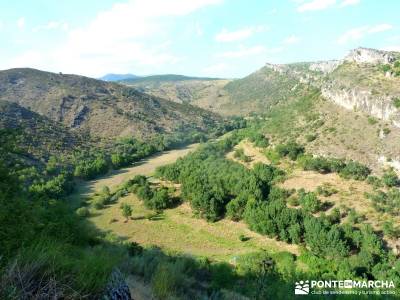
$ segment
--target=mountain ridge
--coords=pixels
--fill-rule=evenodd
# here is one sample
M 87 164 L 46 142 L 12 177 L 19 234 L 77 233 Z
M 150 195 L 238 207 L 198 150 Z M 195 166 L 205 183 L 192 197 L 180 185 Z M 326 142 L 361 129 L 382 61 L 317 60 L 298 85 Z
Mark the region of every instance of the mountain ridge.
M 94 136 L 112 138 L 127 136 L 143 137 L 163 132 L 167 133 L 184 128 L 196 128 L 201 131 L 219 122 L 221 118 L 214 114 L 199 108 L 172 102 L 140 92 L 135 89 L 111 82 L 107 82 L 83 76 L 52 73 L 26 68 L 24 69 L 11 69 L 0 72 L 0 100 L 15 102 L 24 107 L 58 122 L 62 123 L 73 130 L 84 131 Z

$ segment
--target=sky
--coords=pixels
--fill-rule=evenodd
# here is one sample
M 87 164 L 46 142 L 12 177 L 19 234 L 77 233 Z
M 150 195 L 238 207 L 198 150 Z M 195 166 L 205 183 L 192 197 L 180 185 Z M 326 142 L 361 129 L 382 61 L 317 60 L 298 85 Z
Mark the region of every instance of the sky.
M 78 74 L 93 77 L 98 77 L 110 73 L 145 75 L 156 74 L 182 74 L 186 75 L 231 78 L 243 77 L 262 67 L 266 63 L 286 63 L 304 61 L 312 61 L 342 58 L 349 50 L 360 46 L 388 50 L 400 50 L 400 0 L 282 0 L 278 1 L 252 0 L 47 0 L 22 0 L 16 1 L 0 0 L 0 70 L 19 67 L 30 67 L 48 71 Z

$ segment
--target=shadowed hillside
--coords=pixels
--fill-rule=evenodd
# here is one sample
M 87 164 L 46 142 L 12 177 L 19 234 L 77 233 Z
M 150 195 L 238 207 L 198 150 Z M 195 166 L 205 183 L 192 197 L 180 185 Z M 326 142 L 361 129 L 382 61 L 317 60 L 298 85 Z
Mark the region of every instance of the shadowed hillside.
M 220 118 L 215 115 L 198 108 L 171 102 L 141 93 L 134 89 L 115 84 L 76 75 L 67 75 L 44 72 L 32 69 L 13 69 L 0 72 L 0 100 L 15 102 L 22 106 L 63 124 L 70 128 L 87 132 L 93 136 L 108 137 L 128 136 L 145 137 L 158 133 L 169 133 L 182 128 L 192 128 L 201 131 L 216 125 Z

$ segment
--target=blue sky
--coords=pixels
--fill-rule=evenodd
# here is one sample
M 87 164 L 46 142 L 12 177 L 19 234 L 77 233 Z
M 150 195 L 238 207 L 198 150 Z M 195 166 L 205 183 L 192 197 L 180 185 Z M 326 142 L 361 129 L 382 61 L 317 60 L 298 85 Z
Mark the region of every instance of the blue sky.
M 263 66 L 266 62 L 279 63 L 333 59 L 343 57 L 350 49 L 360 46 L 400 51 L 400 1 L 394 0 L 379 1 L 371 0 L 286 0 L 276 1 L 254 0 L 92 0 L 36 0 L 0 1 L 0 69 L 19 67 L 32 67 L 44 70 L 98 77 L 107 73 L 131 73 L 140 75 L 168 73 L 232 78 L 245 76 Z

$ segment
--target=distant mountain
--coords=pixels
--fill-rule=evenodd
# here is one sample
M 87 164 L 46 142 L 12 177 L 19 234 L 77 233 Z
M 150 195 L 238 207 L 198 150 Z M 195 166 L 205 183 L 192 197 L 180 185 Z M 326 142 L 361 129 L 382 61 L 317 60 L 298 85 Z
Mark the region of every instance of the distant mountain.
M 177 130 L 195 128 L 200 131 L 216 126 L 222 120 L 219 116 L 199 108 L 189 105 L 176 103 L 142 93 L 135 89 L 118 84 L 75 75 L 68 75 L 45 72 L 33 69 L 11 69 L 0 72 L 0 101 L 16 102 L 21 106 L 57 122 L 73 130 L 87 133 L 92 136 L 114 138 L 121 136 L 147 137 L 157 133 L 170 133 Z
M 133 79 L 139 78 L 141 77 L 133 74 L 117 74 L 109 73 L 99 78 L 100 80 L 109 81 L 114 82 L 112 81 L 117 81 Z
M 133 78 L 120 80 L 121 82 L 126 84 L 137 83 L 147 83 L 166 82 L 170 82 L 189 81 L 195 80 L 198 81 L 204 81 L 217 80 L 220 78 L 201 77 L 197 77 L 181 75 L 173 74 L 164 74 L 160 75 L 152 75 Z
M 216 112 L 220 112 L 214 107 L 219 101 L 220 93 L 225 84 L 231 80 L 206 77 L 198 77 L 170 74 L 165 75 L 155 75 L 120 81 L 122 84 L 133 87 L 140 91 L 154 96 L 163 98 L 180 103 L 189 103 L 202 108 Z

